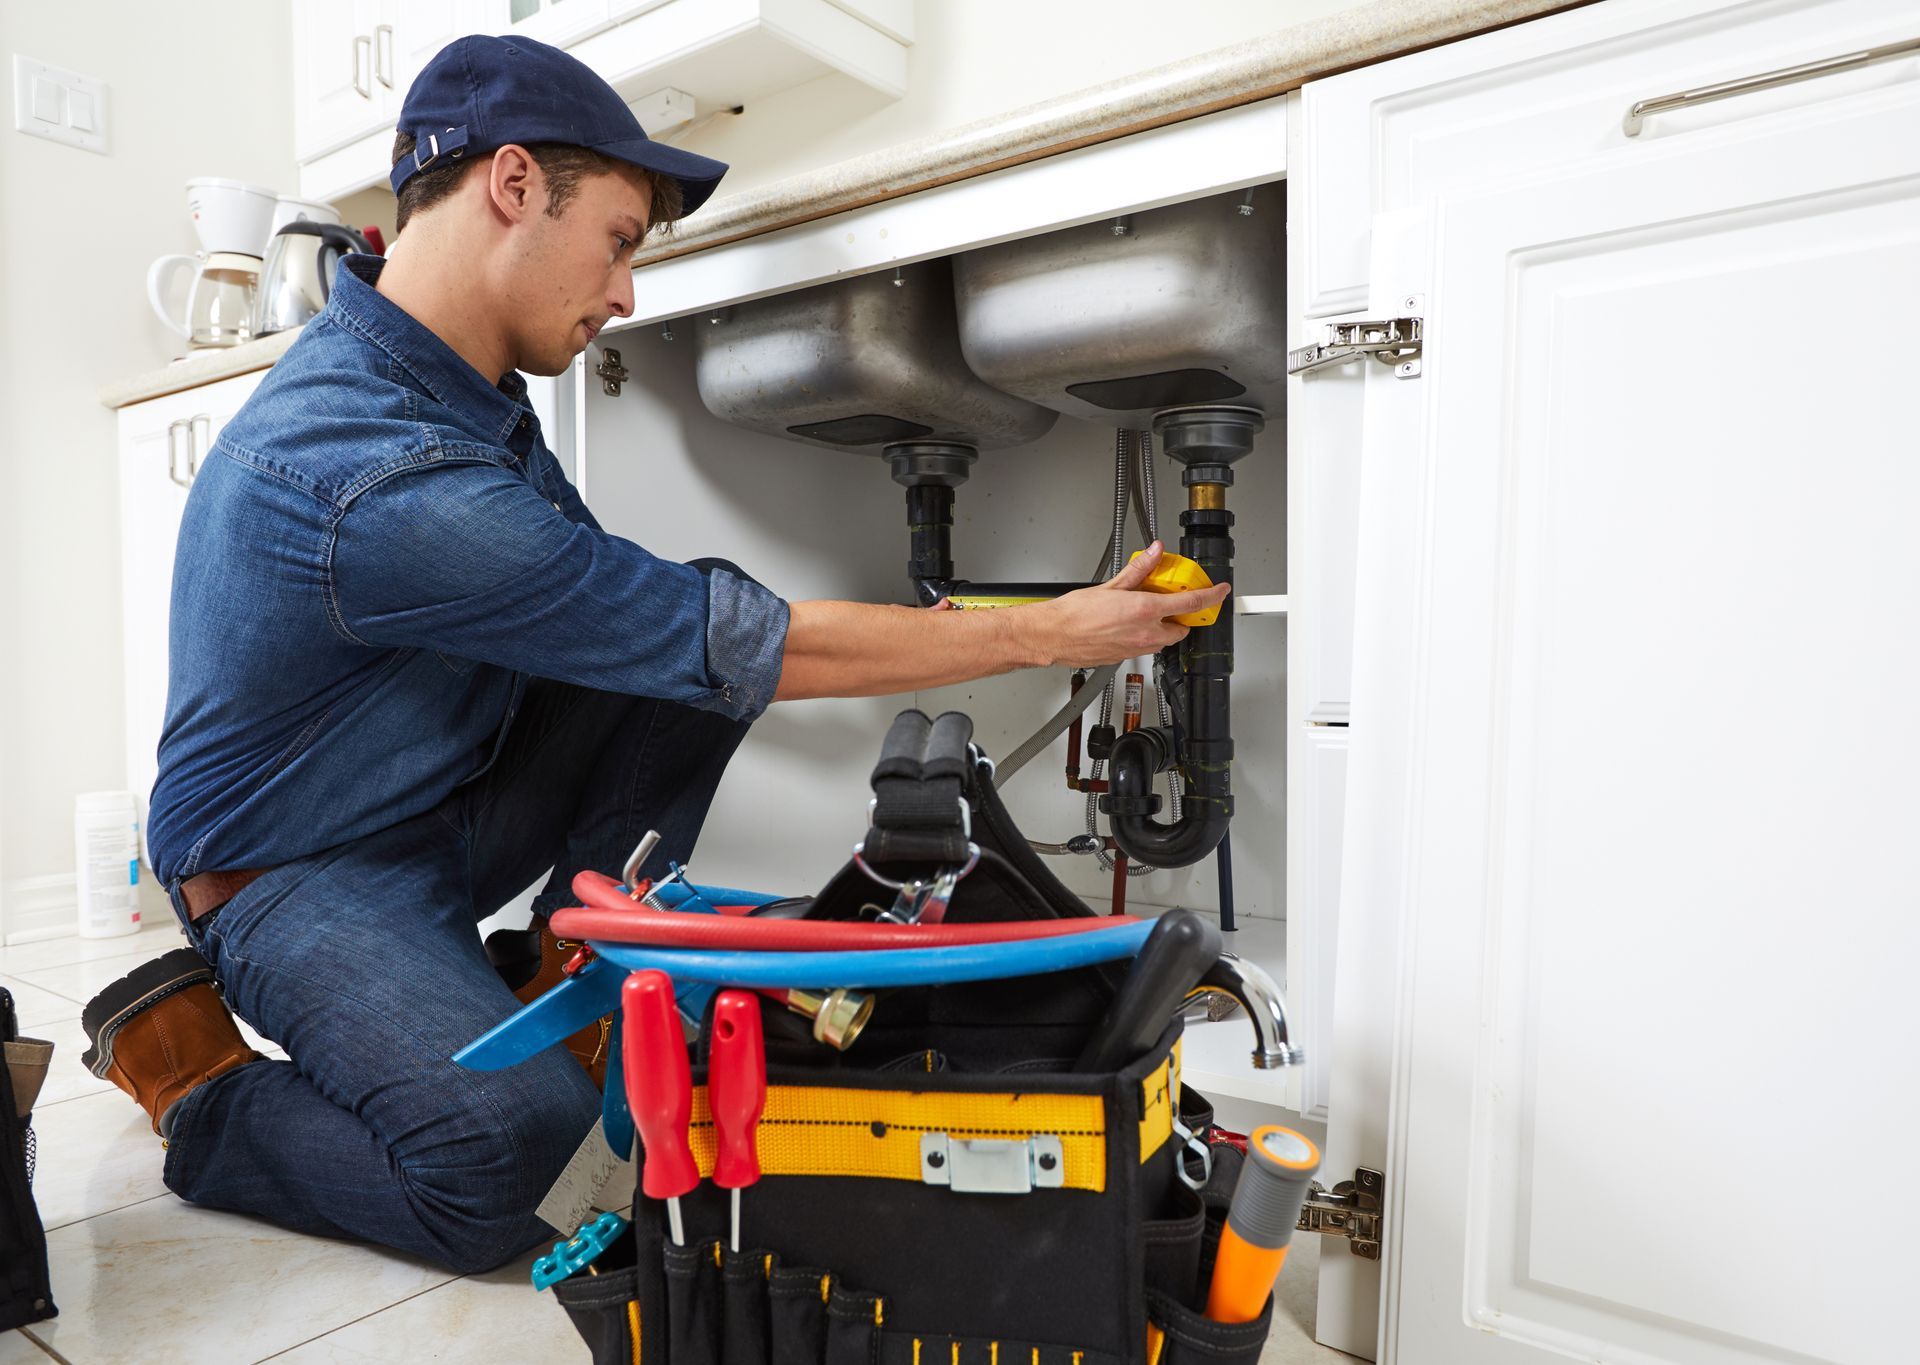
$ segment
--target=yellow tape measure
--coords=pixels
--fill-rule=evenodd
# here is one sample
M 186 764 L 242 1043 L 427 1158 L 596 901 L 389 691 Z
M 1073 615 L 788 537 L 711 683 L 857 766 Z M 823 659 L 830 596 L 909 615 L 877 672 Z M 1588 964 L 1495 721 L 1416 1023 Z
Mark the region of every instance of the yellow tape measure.
M 1196 561 L 1164 549 L 1160 559 L 1141 586 L 1142 590 L 1165 594 L 1177 593 L 1212 587 L 1212 580 Z M 1217 606 L 1171 617 L 1175 622 L 1192 627 L 1211 626 L 1216 620 L 1221 609 Z M 1136 551 L 1131 558 L 1137 559 L 1142 552 Z

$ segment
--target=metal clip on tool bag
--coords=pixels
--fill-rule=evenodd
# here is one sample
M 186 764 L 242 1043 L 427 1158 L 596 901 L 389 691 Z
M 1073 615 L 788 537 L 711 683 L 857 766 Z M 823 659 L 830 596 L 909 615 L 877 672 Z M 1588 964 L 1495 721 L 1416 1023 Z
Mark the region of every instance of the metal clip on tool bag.
M 1255 1365 L 1272 1308 L 1254 1322 L 1226 1327 L 1199 1314 L 1237 1163 L 1227 1147 L 1198 1192 L 1178 1178 L 1187 1151 L 1176 1136 L 1180 1021 L 1174 1016 L 1153 1046 L 1110 1071 L 1073 1070 L 1130 966 L 1123 962 L 1013 978 L 879 990 L 870 1020 L 844 1052 L 819 1043 L 805 1021 L 769 1001 L 762 1008 L 767 1059 L 765 1105 L 756 1130 L 760 1179 L 741 1190 L 740 1252 L 731 1250 L 729 1193 L 712 1183 L 718 1143 L 707 1085 L 711 1011 L 693 1053 L 690 1143 L 702 1182 L 679 1200 L 686 1241 L 675 1246 L 662 1203 L 637 1195 L 631 1224 L 591 1267 L 552 1286 L 599 1362 L 639 1365 Z M 906 712 L 893 723 L 874 774 L 870 826 L 855 856 L 806 907 L 808 919 L 965 924 L 1093 916 L 1037 859 L 999 801 L 965 715 Z M 1205 1132 L 1204 1100 L 1181 1105 L 1187 1124 Z M 862 982 L 822 981 L 818 994 Z

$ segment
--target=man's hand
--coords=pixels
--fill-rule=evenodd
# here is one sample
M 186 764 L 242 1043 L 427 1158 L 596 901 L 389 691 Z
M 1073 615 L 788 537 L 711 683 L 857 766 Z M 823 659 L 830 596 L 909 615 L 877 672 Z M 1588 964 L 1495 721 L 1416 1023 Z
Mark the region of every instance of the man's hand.
M 1159 560 L 1162 549 L 1158 541 L 1111 580 L 1046 603 L 980 611 L 952 611 L 945 600 L 933 610 L 826 601 L 792 603 L 777 699 L 890 695 L 996 675 L 1018 668 L 1054 665 L 1093 667 L 1152 652 L 1185 637 L 1188 628 L 1165 619 L 1222 603 L 1230 590 L 1226 584 L 1171 595 L 1136 590 Z
M 1096 667 L 1151 653 L 1182 639 L 1190 628 L 1167 619 L 1221 604 L 1230 592 L 1228 584 L 1174 594 L 1159 594 L 1137 590 L 1160 560 L 1164 547 L 1157 540 L 1114 577 L 1101 585 L 1072 592 L 1034 609 L 1052 612 L 1051 632 L 1057 644 L 1050 652 L 1054 664 L 1082 668 Z

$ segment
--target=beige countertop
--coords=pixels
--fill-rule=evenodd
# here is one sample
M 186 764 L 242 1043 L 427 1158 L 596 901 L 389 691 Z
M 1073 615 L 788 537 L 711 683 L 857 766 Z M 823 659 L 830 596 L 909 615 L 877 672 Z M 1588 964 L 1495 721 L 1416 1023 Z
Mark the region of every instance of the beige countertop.
M 675 234 L 635 258 L 639 267 L 1072 149 L 1282 94 L 1312 79 L 1580 4 L 1591 0 L 1391 0 L 1322 18 L 933 135 L 813 170 L 740 194 L 720 197 Z M 208 352 L 103 388 L 99 400 L 115 408 L 272 365 L 298 332 L 288 332 L 219 352 Z
M 271 366 L 291 345 L 301 329 L 295 328 L 232 347 L 199 351 L 165 366 L 102 387 L 98 392 L 99 402 L 110 408 L 118 408 Z

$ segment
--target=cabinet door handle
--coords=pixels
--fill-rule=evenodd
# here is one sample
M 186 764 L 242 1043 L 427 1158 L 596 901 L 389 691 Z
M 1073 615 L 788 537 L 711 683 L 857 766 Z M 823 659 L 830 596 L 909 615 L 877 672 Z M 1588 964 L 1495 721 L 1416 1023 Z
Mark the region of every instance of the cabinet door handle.
M 1689 105 L 1732 97 L 1824 76 L 1920 52 L 1920 37 L 1717 84 L 1640 101 L 1630 107 L 1623 119 L 1623 130 L 1629 138 L 1640 133 L 1645 118 Z
M 185 478 L 180 476 L 177 456 L 179 444 L 175 434 L 189 427 L 189 419 L 176 419 L 168 424 L 167 437 L 168 474 L 171 481 L 184 489 L 190 485 L 191 477 Z M 188 430 L 188 442 L 192 439 L 190 430 Z
M 371 80 L 366 84 L 362 84 L 362 53 L 366 53 L 368 69 L 372 66 L 371 47 L 371 38 L 367 35 L 356 35 L 352 41 L 352 86 L 363 98 L 372 99 Z
M 392 68 L 393 64 L 393 40 L 394 30 L 392 24 L 381 24 L 374 29 L 374 71 L 376 79 L 389 90 L 394 88 Z
M 209 414 L 201 413 L 189 418 L 189 483 L 197 476 L 201 460 L 211 443 Z M 206 433 L 203 439 L 201 432 Z

